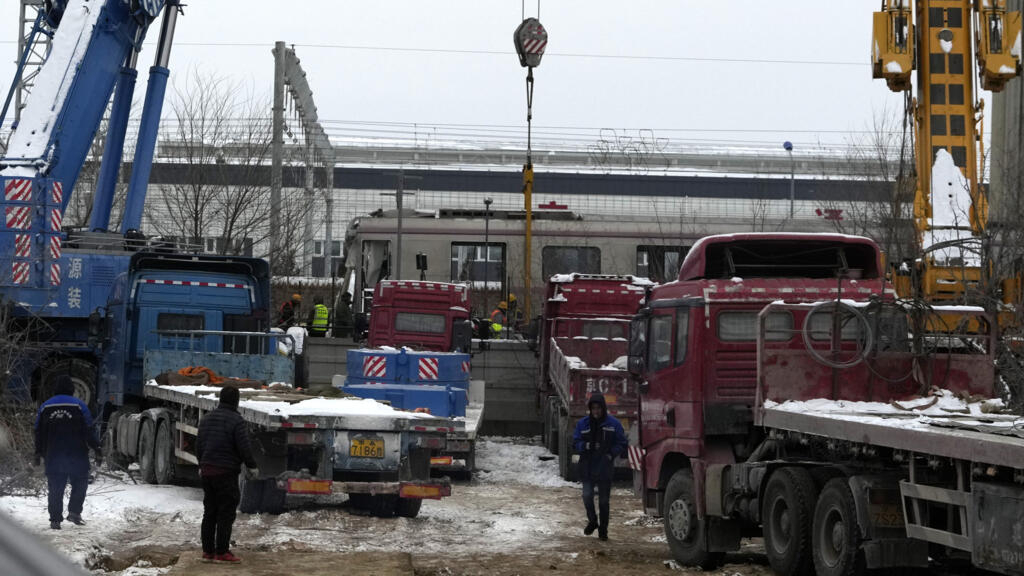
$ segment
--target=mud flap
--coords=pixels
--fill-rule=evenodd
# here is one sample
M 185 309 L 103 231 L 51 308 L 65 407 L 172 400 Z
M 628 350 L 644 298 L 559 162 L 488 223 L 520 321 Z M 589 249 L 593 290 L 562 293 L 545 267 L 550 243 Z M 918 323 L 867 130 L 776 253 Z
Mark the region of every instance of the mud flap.
M 742 534 L 741 527 L 741 523 L 737 520 L 708 516 L 707 519 L 707 548 L 708 552 L 729 552 L 738 550 L 740 546 Z

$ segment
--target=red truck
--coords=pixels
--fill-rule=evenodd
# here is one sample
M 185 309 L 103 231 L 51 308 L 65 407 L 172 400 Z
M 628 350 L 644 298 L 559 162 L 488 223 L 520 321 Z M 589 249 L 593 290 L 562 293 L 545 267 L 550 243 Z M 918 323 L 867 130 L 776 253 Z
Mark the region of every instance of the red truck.
M 838 235 L 780 234 L 738 234 L 704 238 L 692 247 L 675 282 L 653 288 L 631 326 L 629 370 L 641 380 L 641 447 L 629 450 L 639 469 L 642 502 L 649 514 L 663 516 L 668 545 L 678 562 L 710 568 L 722 563 L 724 552 L 738 549 L 741 537 L 763 535 L 770 566 L 781 575 L 853 576 L 870 569 L 942 563 L 955 574 L 959 562 L 1005 574 L 1024 574 L 1024 438 L 1018 429 L 1018 416 L 1001 414 L 994 393 L 995 323 L 980 307 L 934 308 L 898 301 L 884 276 L 878 247 L 866 238 Z M 946 318 L 964 316 L 972 322 L 936 330 Z
M 638 414 L 637 389 L 628 372 L 626 364 L 629 322 L 638 309 L 647 288 L 653 284 L 647 279 L 630 276 L 563 274 L 549 279 L 541 326 L 538 371 L 538 400 L 543 413 L 543 438 L 548 449 L 559 456 L 560 471 L 564 479 L 571 480 L 575 478 L 574 456 L 571 449 L 572 435 L 576 420 L 587 414 L 587 399 L 594 391 L 605 394 L 609 411 L 621 420 L 628 433 L 635 425 Z M 626 469 L 627 461 L 622 458 L 617 464 Z
M 375 286 L 371 312 L 368 342 L 369 347 L 389 346 L 396 347 L 406 346 L 418 350 L 428 350 L 442 352 L 470 352 L 472 335 L 472 325 L 470 321 L 468 288 L 464 285 L 438 282 L 391 280 L 382 280 Z

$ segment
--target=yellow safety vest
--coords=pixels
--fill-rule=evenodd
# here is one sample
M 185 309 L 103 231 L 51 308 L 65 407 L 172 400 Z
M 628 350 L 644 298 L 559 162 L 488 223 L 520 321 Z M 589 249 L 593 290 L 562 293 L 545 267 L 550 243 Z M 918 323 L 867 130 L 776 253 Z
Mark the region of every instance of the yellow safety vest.
M 312 328 L 316 330 L 326 330 L 328 325 L 329 315 L 329 310 L 324 304 L 317 304 L 314 309 L 314 317 L 312 325 Z

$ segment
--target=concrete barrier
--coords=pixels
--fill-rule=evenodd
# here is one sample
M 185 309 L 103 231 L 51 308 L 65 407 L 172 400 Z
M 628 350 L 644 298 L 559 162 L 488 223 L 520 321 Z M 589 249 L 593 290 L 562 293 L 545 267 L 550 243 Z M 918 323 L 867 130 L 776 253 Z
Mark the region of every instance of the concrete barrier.
M 486 389 L 484 419 L 480 433 L 487 435 L 535 435 L 540 433 L 541 426 L 536 405 L 536 369 L 537 359 L 526 342 L 512 341 L 490 341 L 488 351 L 474 353 L 472 361 L 472 378 L 486 381 Z M 308 342 L 307 356 L 310 388 L 329 387 L 334 374 L 347 374 L 346 358 L 348 350 L 356 346 L 350 339 L 310 338 Z

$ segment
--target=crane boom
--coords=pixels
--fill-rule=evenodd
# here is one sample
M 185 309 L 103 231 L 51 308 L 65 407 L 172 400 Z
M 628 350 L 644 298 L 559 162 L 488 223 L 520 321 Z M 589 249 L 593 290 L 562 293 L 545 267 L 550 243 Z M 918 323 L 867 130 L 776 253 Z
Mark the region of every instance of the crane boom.
M 916 133 L 916 169 L 917 183 L 913 214 L 923 255 L 917 288 L 906 290 L 932 301 L 961 300 L 969 287 L 980 283 L 982 264 L 977 245 L 987 225 L 988 201 L 979 180 L 982 105 L 978 98 L 976 77 L 982 90 L 1000 91 L 1020 70 L 1021 13 L 1006 11 L 1006 0 L 884 0 L 882 11 L 874 13 L 873 77 L 885 79 L 891 91 L 908 92 L 916 82 L 917 95 L 912 106 Z

